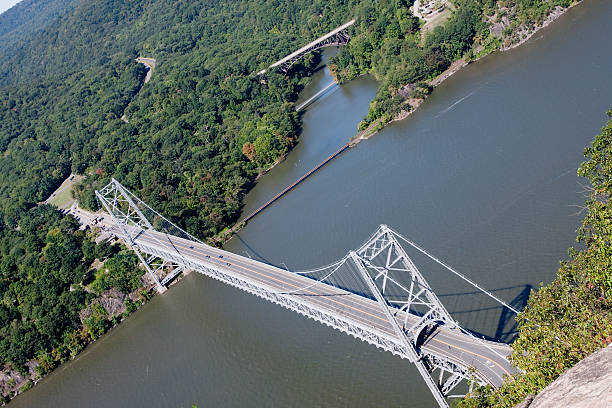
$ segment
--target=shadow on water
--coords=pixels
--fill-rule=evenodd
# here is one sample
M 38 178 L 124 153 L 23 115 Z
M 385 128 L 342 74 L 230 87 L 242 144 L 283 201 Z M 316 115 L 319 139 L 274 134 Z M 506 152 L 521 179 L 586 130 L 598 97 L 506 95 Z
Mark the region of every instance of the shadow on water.
M 260 261 L 269 265 L 278 266 L 274 264 L 266 258 L 259 252 L 251 246 L 245 241 L 243 239 L 237 232 L 232 237 L 232 239 L 236 239 L 244 246 L 245 250 L 243 250 L 243 254 L 237 254 L 240 255 L 245 255 L 250 258 Z
M 517 333 L 517 324 L 514 313 L 506 307 L 502 307 L 500 318 L 494 337 L 494 339 L 505 342 L 510 342 Z M 511 306 L 515 309 L 521 311 L 525 308 L 533 287 L 527 283 L 520 292 L 509 304 Z
M 501 305 L 491 301 L 484 305 L 482 304 L 464 309 L 454 310 L 449 310 L 452 316 L 460 321 L 462 315 L 468 317 L 470 322 L 482 320 L 485 314 L 489 316 L 492 314 L 499 316 L 495 330 L 493 335 L 480 332 L 471 328 L 471 324 L 461 325 L 466 329 L 478 337 L 493 341 L 508 343 L 512 341 L 518 332 L 517 324 L 514 312 Z M 527 304 L 528 298 L 534 286 L 527 284 L 517 286 L 507 287 L 490 290 L 491 293 L 512 291 L 514 294 L 517 289 L 520 290 L 508 304 L 515 309 L 519 311 L 523 310 Z M 471 292 L 451 293 L 438 295 L 443 304 L 445 303 L 444 298 L 467 298 L 475 296 L 482 295 L 482 292 L 476 291 L 469 291 Z
M 315 69 L 311 71 L 311 75 L 313 75 L 318 72 L 325 69 L 326 67 L 326 65 L 320 65 L 315 68 Z

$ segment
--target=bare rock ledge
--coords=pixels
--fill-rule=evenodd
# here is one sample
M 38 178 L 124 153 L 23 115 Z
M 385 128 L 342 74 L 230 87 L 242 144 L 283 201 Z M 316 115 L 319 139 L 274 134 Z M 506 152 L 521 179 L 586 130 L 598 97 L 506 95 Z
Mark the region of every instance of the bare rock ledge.
M 612 344 L 596 352 L 587 357 L 565 372 L 556 380 L 548 386 L 534 398 L 530 396 L 514 408 L 608 408 L 612 407 Z

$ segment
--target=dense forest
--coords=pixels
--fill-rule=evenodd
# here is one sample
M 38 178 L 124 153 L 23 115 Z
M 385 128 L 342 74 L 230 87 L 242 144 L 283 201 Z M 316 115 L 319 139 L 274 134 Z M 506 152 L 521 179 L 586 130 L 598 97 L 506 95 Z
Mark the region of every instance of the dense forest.
M 263 79 L 252 74 L 304 43 L 355 16 L 352 41 L 336 57 L 332 66 L 340 82 L 365 73 L 373 73 L 382 83 L 362 127 L 381 117 L 390 118 L 406 106 L 405 96 L 424 97 L 432 88 L 425 82 L 445 70 L 451 62 L 473 51 L 475 44 L 490 33 L 484 14 L 511 5 L 517 19 L 540 18 L 545 12 L 544 5 L 534 0 L 506 1 L 456 0 L 451 17 L 421 38 L 419 21 L 409 12 L 410 0 L 306 2 L 250 1 L 194 1 L 190 2 L 97 0 L 88 2 L 53 1 L 53 9 L 65 9 L 65 15 L 35 29 L 29 21 L 16 26 L 15 21 L 30 16 L 39 3 L 30 0 L 22 7 L 16 7 L 1 16 L 12 24 L 0 60 L 0 147 L 5 157 L 0 178 L 0 214 L 8 225 L 15 225 L 21 214 L 48 196 L 71 172 L 88 175 L 77 192 L 80 204 L 87 208 L 96 208 L 93 190 L 113 176 L 194 235 L 208 238 L 238 219 L 243 195 L 252 185 L 258 173 L 284 156 L 297 140 L 300 122 L 293 105 L 317 56 L 306 58 L 287 76 L 272 72 Z M 138 56 L 154 57 L 157 61 L 154 80 L 141 88 L 145 70 L 133 60 Z M 547 7 L 569 3 L 569 0 L 553 0 Z
M 67 13 L 71 6 L 75 4 L 75 0 L 49 0 L 45 1 L 35 0 L 22 0 L 19 5 L 10 11 L 0 14 L 0 56 L 4 55 L 8 55 L 8 48 L 3 47 L 15 47 L 16 44 L 23 44 L 33 40 L 32 34 L 43 29 L 57 20 Z
M 521 36 L 519 31 L 533 29 L 557 6 L 565 8 L 572 4 L 575 0 L 453 0 L 449 6 L 455 9 L 445 22 L 428 31 L 408 10 L 413 0 L 396 0 L 392 1 L 363 2 L 354 9 L 359 22 L 353 29 L 353 36 L 347 47 L 342 48 L 330 64 L 330 68 L 338 81 L 343 82 L 364 74 L 373 74 L 381 83 L 378 93 L 372 102 L 368 113 L 358 128 L 362 130 L 379 121 L 386 123 L 403 110 L 409 111 L 412 107 L 406 103 L 408 98 L 422 99 L 431 92 L 431 86 L 428 82 L 448 68 L 452 62 L 462 58 L 468 61 L 500 48 L 504 42 L 511 43 Z M 502 21 L 503 32 L 496 34 L 491 30 L 492 23 Z
M 372 73 L 382 82 L 378 93 L 372 102 L 367 116 L 360 125 L 360 129 L 364 129 L 371 123 L 380 118 L 390 119 L 402 109 L 411 109 L 404 104 L 405 96 L 414 96 L 429 92 L 427 85 L 421 82 L 434 77 L 448 68 L 452 61 L 460 57 L 471 47 L 476 33 L 488 29 L 481 17 L 481 6 L 477 0 L 463 0 L 456 11 L 445 25 L 439 26 L 426 36 L 425 41 L 422 45 L 419 21 L 407 12 L 408 2 L 398 1 L 391 3 L 364 4 L 359 10 L 359 17 L 358 33 L 351 41 L 332 61 L 331 69 L 339 81 L 349 80 L 366 73 Z M 415 84 L 412 95 L 403 95 L 399 91 L 404 85 Z
M 331 67 L 338 80 L 344 82 L 363 74 L 374 74 L 382 85 L 361 128 L 410 108 L 405 100 L 425 97 L 431 90 L 430 80 L 459 58 L 470 59 L 517 40 L 521 29 L 539 24 L 555 6 L 568 7 L 572 0 L 452 0 L 452 12 L 444 23 L 424 33 L 423 22 L 411 15 L 412 0 L 323 0 L 285 2 L 277 0 L 26 0 L 0 16 L 0 265 L 0 364 L 25 373 L 35 358 L 41 375 L 72 356 L 117 321 L 98 301 L 103 293 L 110 291 L 123 293 L 125 314 L 135 309 L 134 300 L 126 295 L 139 290 L 141 271 L 134 256 L 117 245 L 95 244 L 92 234 L 80 231 L 77 221 L 41 203 L 72 173 L 86 176 L 75 191 L 81 207 L 98 209 L 93 191 L 115 177 L 155 208 L 194 235 L 203 238 L 213 236 L 238 220 L 244 195 L 253 185 L 257 176 L 285 155 L 297 141 L 301 124 L 294 103 L 319 58 L 313 53 L 294 66 L 288 76 L 273 71 L 260 78 L 253 74 L 304 44 L 355 17 L 351 42 L 334 57 Z M 610 254 L 609 198 L 610 188 L 609 144 L 605 146 L 605 128 L 580 171 L 593 182 L 594 192 L 581 234 L 586 250 L 572 252 L 572 261 L 564 264 L 557 281 L 534 296 L 522 319 L 522 334 L 516 344 L 516 363 L 521 367 L 528 365 L 525 355 L 541 360 L 538 370 L 547 370 L 544 378 L 531 371 L 507 386 L 506 405 L 528 392 L 536 392 L 569 365 L 610 338 L 592 338 L 590 345 L 579 348 L 565 326 L 545 331 L 545 312 L 560 313 L 587 323 L 579 330 L 596 330 L 595 310 L 609 310 L 610 283 L 596 273 Z M 558 349 L 546 349 L 534 357 L 531 341 L 549 342 L 551 332 L 568 344 L 562 363 L 553 367 L 551 357 Z M 152 81 L 142 84 L 147 70 L 134 60 L 139 56 L 157 59 Z M 483 390 L 466 404 L 486 404 L 501 396 L 490 390 Z M 585 309 L 562 309 L 572 299 L 586 300 Z M 493 35 L 490 27 L 497 22 L 503 27 L 501 37 Z
M 95 244 L 92 234 L 79 230 L 80 226 L 73 217 L 65 217 L 54 207 L 43 205 L 32 209 L 20 218 L 17 228 L 11 228 L 3 225 L 0 230 L 0 360 L 3 364 L 8 363 L 28 379 L 31 367 L 38 377 L 48 372 L 60 363 L 76 355 L 91 341 L 106 331 L 113 324 L 113 318 L 95 300 L 106 290 L 113 288 L 127 294 L 141 287 L 140 276 L 142 272 L 137 266 L 137 258 L 132 252 L 120 251 L 119 245 Z M 0 402 L 6 401 L 11 389 L 5 389 L 6 384 L 0 384 Z M 91 266 L 95 259 L 106 260 L 103 267 L 96 270 Z M 136 307 L 126 297 L 126 315 Z M 28 362 L 35 358 L 38 364 L 28 366 Z M 115 316 L 115 321 L 121 316 Z
M 344 22 L 348 14 L 349 2 L 278 2 L 268 1 L 226 2 L 106 1 L 80 2 L 69 15 L 37 33 L 35 42 L 0 59 L 0 83 L 6 84 L 0 91 L 0 147 L 12 160 L 4 162 L 0 185 L 0 204 L 6 224 L 14 225 L 22 213 L 46 197 L 72 172 L 89 175 L 79 191 L 79 203 L 88 208 L 96 208 L 92 190 L 114 176 L 163 213 L 171 216 L 196 236 L 212 236 L 238 218 L 242 197 L 252 184 L 259 171 L 268 167 L 285 154 L 296 141 L 300 123 L 292 103 L 303 85 L 308 66 L 317 58 L 306 58 L 289 77 L 273 72 L 263 79 L 251 74 L 301 45 L 305 38 L 313 38 Z M 140 54 L 158 59 L 154 79 L 139 91 L 145 71 L 142 66 L 132 61 Z
M 581 249 L 570 249 L 570 261 L 563 262 L 554 281 L 542 287 L 536 292 L 532 292 L 525 310 L 518 317 L 518 336 L 512 345 L 512 362 L 524 372 L 509 380 L 497 391 L 488 387 L 477 391 L 469 398 L 461 402 L 460 407 L 512 407 L 531 394 L 536 394 L 566 370 L 591 353 L 612 343 L 612 130 L 612 110 L 610 110 L 608 123 L 585 151 L 586 161 L 579 167 L 578 174 L 591 182 L 587 189 L 589 195 L 585 208 L 586 214 L 578 233 L 577 240 L 581 245 Z
M 300 123 L 293 104 L 317 58 L 311 55 L 293 68 L 291 77 L 273 73 L 261 78 L 251 75 L 301 44 L 345 22 L 350 2 L 208 1 L 45 1 L 26 0 L 0 16 L 2 26 L 0 52 L 0 175 L 0 362 L 8 374 L 14 372 L 43 374 L 79 352 L 87 343 L 106 331 L 122 314 L 111 315 L 101 302 L 110 292 L 124 303 L 120 309 L 129 314 L 144 297 L 137 293 L 142 284 L 136 256 L 115 246 L 96 245 L 90 235 L 79 230 L 76 220 L 46 205 L 40 205 L 72 172 L 87 176 L 77 191 L 81 206 L 97 210 L 93 190 L 114 176 L 161 211 L 201 237 L 213 235 L 238 218 L 242 197 L 260 172 L 281 158 L 296 141 Z M 157 59 L 153 80 L 143 86 L 146 68 L 134 61 L 139 55 Z M 19 385 L 0 383 L 0 394 L 10 397 Z

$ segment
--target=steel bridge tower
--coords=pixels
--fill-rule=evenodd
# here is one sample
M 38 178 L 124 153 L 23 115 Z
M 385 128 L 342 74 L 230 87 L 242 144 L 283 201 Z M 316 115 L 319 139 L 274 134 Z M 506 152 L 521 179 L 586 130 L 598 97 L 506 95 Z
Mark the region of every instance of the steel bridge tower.
M 103 207 L 111 216 L 113 223 L 111 231 L 135 252 L 147 273 L 160 292 L 165 292 L 167 283 L 184 269 L 191 269 L 256 295 L 344 332 L 408 360 L 415 365 L 440 407 L 448 407 L 447 397 L 463 397 L 451 393 L 463 381 L 468 383 L 470 391 L 474 384 L 499 386 L 501 382 L 495 382 L 463 360 L 427 347 L 427 337 L 441 330 L 458 336 L 483 350 L 490 350 L 489 355 L 506 363 L 510 347 L 476 338 L 460 326 L 451 316 L 403 248 L 401 242 L 411 245 L 504 305 L 512 311 L 517 311 L 385 225 L 381 225 L 371 238 L 359 248 L 350 252 L 341 260 L 327 267 L 305 272 L 291 272 L 210 247 L 172 223 L 147 205 L 114 179 L 95 194 Z M 378 314 L 387 325 L 387 334 L 347 318 L 347 313 L 338 307 L 334 310 L 314 305 L 311 297 L 303 296 L 305 292 L 312 293 L 316 290 L 344 292 L 373 306 Z M 202 249 L 242 260 L 263 270 L 302 279 L 305 283 L 297 290 L 276 289 L 240 274 L 232 264 L 211 261 L 209 256 L 199 258 L 180 248 Z M 345 271 L 350 275 L 340 276 L 341 271 Z

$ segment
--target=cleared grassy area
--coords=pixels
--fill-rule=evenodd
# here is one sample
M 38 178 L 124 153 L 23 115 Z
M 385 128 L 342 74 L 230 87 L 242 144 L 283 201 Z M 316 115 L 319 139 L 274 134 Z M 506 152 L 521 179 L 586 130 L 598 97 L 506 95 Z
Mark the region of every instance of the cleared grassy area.
M 72 189 L 70 185 L 70 188 L 67 188 L 59 193 L 54 195 L 48 202 L 48 203 L 57 207 L 61 209 L 65 209 L 69 208 L 72 204 L 74 200 L 71 195 Z
M 72 189 L 75 183 L 81 180 L 84 177 L 75 175 L 70 175 L 62 184 L 45 202 L 49 204 L 53 205 L 61 209 L 66 209 L 70 207 L 73 203 L 75 201 L 72 197 Z
M 443 24 L 451 16 L 452 12 L 451 8 L 448 5 L 442 12 L 438 14 L 426 23 L 423 27 L 424 30 L 428 31 L 432 30 L 436 27 Z
M 454 8 L 450 3 L 447 3 L 446 8 L 441 12 L 436 15 L 430 20 L 427 21 L 423 26 L 421 30 L 421 37 L 422 41 L 424 41 L 426 33 L 445 23 L 451 16 L 453 12 Z

